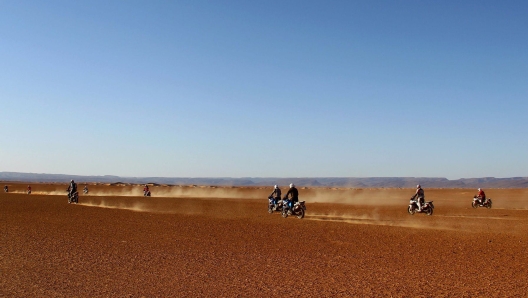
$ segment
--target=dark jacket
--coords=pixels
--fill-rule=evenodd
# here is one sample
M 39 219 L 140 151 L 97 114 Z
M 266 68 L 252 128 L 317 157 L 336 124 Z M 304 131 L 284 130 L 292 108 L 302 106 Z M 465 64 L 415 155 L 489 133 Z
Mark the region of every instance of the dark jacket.
M 274 190 L 271 194 L 270 196 L 274 198 L 280 198 L 281 196 L 281 192 L 280 188 L 276 188 L 278 189 L 274 189 Z
M 291 198 L 292 201 L 298 201 L 298 191 L 295 187 L 291 187 L 285 196 L 285 198 Z
M 77 184 L 75 182 L 71 182 L 73 183 L 70 183 L 69 190 L 72 194 L 76 192 L 77 190 Z
M 417 192 L 413 195 L 412 199 L 418 198 L 420 199 L 424 199 L 424 192 L 422 188 L 419 188 L 415 191 Z

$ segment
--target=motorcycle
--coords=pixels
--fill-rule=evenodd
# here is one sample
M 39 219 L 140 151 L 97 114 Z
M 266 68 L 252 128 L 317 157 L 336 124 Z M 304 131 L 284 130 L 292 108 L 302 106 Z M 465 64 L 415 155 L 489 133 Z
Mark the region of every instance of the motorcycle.
M 146 197 L 150 197 L 151 195 L 151 193 L 149 189 L 148 191 L 144 191 L 144 196 Z
M 27 193 L 28 195 L 31 194 L 31 190 L 27 190 Z
M 476 196 L 474 196 L 472 204 L 472 207 L 476 209 L 476 208 L 481 207 L 485 207 L 489 209 L 492 207 L 492 202 L 491 198 L 487 198 L 483 201 L 479 198 Z
M 88 194 L 88 189 L 86 188 L 84 188 L 83 191 L 84 194 Z
M 305 201 L 302 201 L 296 202 L 292 208 L 289 208 L 290 202 L 290 200 L 286 199 L 282 199 L 283 202 L 282 217 L 287 218 L 289 215 L 293 215 L 300 219 L 304 218 L 305 214 L 306 207 L 305 205 Z
M 4 188 L 4 192 L 7 193 L 8 193 L 8 188 L 6 185 Z
M 416 213 L 426 213 L 426 215 L 431 215 L 433 214 L 434 204 L 433 206 L 433 201 L 426 201 L 422 206 L 421 210 L 419 210 L 417 203 L 417 201 L 411 198 L 410 203 L 408 207 L 408 213 L 412 215 Z
M 268 198 L 269 201 L 268 206 L 268 211 L 270 214 L 274 212 L 275 211 L 279 211 L 280 213 L 283 209 L 283 200 L 278 199 L 277 203 L 275 203 L 275 199 L 271 196 L 269 197 Z
M 75 193 L 71 194 L 70 193 L 68 190 L 68 202 L 69 204 L 73 203 L 77 204 L 79 200 L 79 196 L 78 192 L 73 192 Z

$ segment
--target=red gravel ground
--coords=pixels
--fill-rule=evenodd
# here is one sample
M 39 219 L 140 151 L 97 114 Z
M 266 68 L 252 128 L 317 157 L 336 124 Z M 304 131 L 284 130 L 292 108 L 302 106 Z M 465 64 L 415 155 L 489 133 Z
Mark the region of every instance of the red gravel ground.
M 486 190 L 495 203 L 492 209 L 471 209 L 471 199 L 476 190 L 426 190 L 427 199 L 435 202 L 435 212 L 431 217 L 421 214 L 409 215 L 406 210 L 413 189 L 300 189 L 301 198 L 307 201 L 307 213 L 305 219 L 268 214 L 266 196 L 272 189 L 250 188 L 210 188 L 152 187 L 153 198 L 140 197 L 140 186 L 90 185 L 90 195 L 81 196 L 79 205 L 68 205 L 64 190 L 66 185 L 33 184 L 33 195 L 23 194 L 26 185 L 9 184 L 11 193 L 0 193 L 0 296 L 13 297 L 337 297 L 526 297 L 528 290 L 528 190 Z

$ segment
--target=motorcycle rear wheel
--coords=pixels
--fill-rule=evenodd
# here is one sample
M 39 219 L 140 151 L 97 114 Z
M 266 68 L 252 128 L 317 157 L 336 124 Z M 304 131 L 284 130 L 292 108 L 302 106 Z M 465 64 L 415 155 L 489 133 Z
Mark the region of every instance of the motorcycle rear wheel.
M 287 218 L 288 216 L 287 210 L 283 209 L 282 213 L 281 213 L 283 218 Z
M 296 215 L 297 217 L 298 218 L 300 219 L 304 218 L 305 213 L 303 209 L 301 208 L 300 208 Z
M 433 208 L 429 207 L 428 206 L 426 213 L 425 211 L 426 215 L 428 215 L 429 216 L 433 214 Z
M 492 207 L 492 202 L 493 201 L 489 200 L 487 206 L 485 206 L 489 209 L 493 208 Z

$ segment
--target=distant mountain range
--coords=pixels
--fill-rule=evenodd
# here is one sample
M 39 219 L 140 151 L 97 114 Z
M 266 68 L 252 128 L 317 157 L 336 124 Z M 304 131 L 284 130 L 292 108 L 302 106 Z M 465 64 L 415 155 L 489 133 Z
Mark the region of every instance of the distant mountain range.
M 79 183 L 87 182 L 94 183 L 114 183 L 118 182 L 140 184 L 151 183 L 173 185 L 203 185 L 226 186 L 270 186 L 276 184 L 283 186 L 293 183 L 301 187 L 306 186 L 364 188 L 410 188 L 420 184 L 426 188 L 528 188 L 528 177 L 496 178 L 492 177 L 476 178 L 467 178 L 452 180 L 445 178 L 411 177 L 374 177 L 364 178 L 342 177 L 285 178 L 261 178 L 255 177 L 233 178 L 197 178 L 163 177 L 123 177 L 107 175 L 103 176 L 90 176 L 55 174 L 7 172 L 0 172 L 0 181 L 25 182 L 56 182 L 67 183 L 72 179 Z

